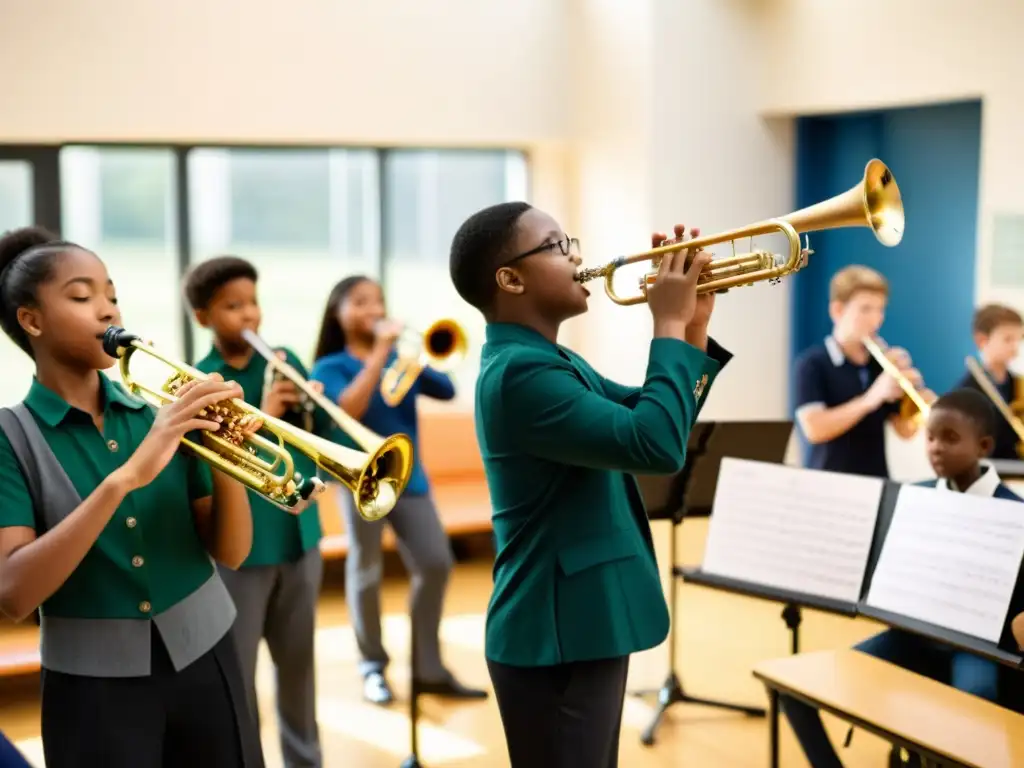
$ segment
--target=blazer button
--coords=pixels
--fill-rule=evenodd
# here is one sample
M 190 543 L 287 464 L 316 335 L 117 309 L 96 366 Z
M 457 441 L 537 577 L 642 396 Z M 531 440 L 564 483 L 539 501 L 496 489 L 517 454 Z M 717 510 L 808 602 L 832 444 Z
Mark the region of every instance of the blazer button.
M 107 448 L 112 452 L 118 452 L 118 443 L 112 439 L 107 442 Z
M 152 607 L 149 601 L 144 601 L 139 604 L 139 608 L 140 612 L 145 613 L 150 613 Z
M 131 529 L 135 528 L 137 524 L 137 519 L 133 517 L 128 517 L 125 522 L 127 527 Z
M 141 567 L 144 563 L 144 557 L 137 555 L 132 558 L 132 565 L 137 568 Z

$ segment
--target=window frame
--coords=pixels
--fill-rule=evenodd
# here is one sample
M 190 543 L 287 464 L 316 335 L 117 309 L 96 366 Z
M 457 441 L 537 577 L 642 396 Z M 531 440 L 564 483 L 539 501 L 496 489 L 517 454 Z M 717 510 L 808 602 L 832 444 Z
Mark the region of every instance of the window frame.
M 172 151 L 174 160 L 174 220 L 167 234 L 174 237 L 179 279 L 197 259 L 192 244 L 193 227 L 190 218 L 190 194 L 189 153 L 194 150 L 215 149 L 274 152 L 282 151 L 339 150 L 372 151 L 376 156 L 378 229 L 377 240 L 379 244 L 381 281 L 386 292 L 386 267 L 389 257 L 389 240 L 384 212 L 388 193 L 384 171 L 387 154 L 393 152 L 448 152 L 473 153 L 514 152 L 522 155 L 525 167 L 527 200 L 534 197 L 532 155 L 529 146 L 520 145 L 456 146 L 352 143 L 214 142 L 120 141 L 71 139 L 60 142 L 35 144 L 0 142 L 0 160 L 24 160 L 33 164 L 33 197 L 34 223 L 61 232 L 61 183 L 59 163 L 60 154 L 65 148 L 140 149 Z M 182 295 L 175 297 L 179 308 L 183 349 L 186 361 L 195 359 L 195 330 Z

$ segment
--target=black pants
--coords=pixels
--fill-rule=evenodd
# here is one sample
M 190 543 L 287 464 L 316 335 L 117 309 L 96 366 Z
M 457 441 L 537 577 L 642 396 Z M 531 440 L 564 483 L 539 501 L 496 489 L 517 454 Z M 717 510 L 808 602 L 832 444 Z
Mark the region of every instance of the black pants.
M 509 666 L 488 660 L 487 664 L 500 711 L 512 768 L 617 768 L 621 722 L 629 656 L 609 659 L 569 663 L 555 666 L 525 668 Z
M 151 676 L 139 678 L 92 678 L 44 670 L 42 674 L 42 737 L 47 768 L 254 768 L 263 768 L 263 758 L 257 730 L 246 705 L 239 663 L 230 633 L 206 654 L 180 672 L 175 671 L 158 631 L 153 627 Z

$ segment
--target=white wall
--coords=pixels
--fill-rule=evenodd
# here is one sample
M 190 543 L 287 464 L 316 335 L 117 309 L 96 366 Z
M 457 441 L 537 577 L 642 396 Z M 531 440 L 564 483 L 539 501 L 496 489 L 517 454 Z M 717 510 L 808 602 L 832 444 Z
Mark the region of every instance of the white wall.
M 292 5 L 262 0 L 177 0 L 165 3 L 130 0 L 35 0 L 4 3 L 0 31 L 0 141 L 99 140 L 152 140 L 403 143 L 512 145 L 561 136 L 565 117 L 565 58 L 568 33 L 562 1 L 481 2 L 477 0 L 375 0 L 371 2 L 308 0 Z
M 574 95 L 574 172 L 569 178 L 578 207 L 574 222 L 582 239 L 585 264 L 595 264 L 621 254 L 647 250 L 650 231 L 670 231 L 675 222 L 699 226 L 706 235 L 790 211 L 792 144 L 790 121 L 764 121 L 757 113 L 756 3 L 745 0 L 696 0 L 682 4 L 668 0 L 622 3 L 611 0 L 575 0 L 573 22 L 581 40 L 570 85 Z M 738 289 L 718 298 L 712 332 L 737 355 L 708 398 L 705 414 L 711 418 L 781 417 L 786 413 L 788 372 L 788 285 Z M 589 314 L 572 324 L 573 342 L 604 374 L 629 383 L 643 380 L 652 321 L 646 306 L 617 307 L 604 296 L 601 284 L 594 282 Z M 639 266 L 616 282 L 620 293 L 634 292 Z M 713 249 L 717 255 L 729 255 L 726 245 Z M 684 36 L 698 42 L 681 46 Z

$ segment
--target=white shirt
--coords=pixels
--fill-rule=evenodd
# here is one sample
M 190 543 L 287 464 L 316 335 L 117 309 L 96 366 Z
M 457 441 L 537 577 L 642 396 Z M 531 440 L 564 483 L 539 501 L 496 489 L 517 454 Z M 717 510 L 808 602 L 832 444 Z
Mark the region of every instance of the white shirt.
M 963 492 L 972 495 L 987 497 L 993 497 L 1002 482 L 994 467 L 983 463 L 981 476 Z M 935 488 L 939 490 L 950 491 L 959 491 L 951 481 L 943 478 L 937 478 Z

